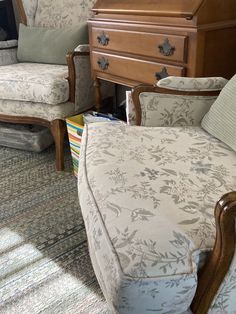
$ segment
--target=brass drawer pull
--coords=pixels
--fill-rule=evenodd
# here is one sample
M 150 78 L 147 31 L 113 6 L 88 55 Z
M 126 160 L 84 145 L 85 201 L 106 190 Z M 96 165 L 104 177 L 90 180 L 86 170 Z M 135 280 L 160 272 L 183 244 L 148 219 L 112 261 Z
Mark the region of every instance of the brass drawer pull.
M 169 75 L 167 71 L 166 67 L 163 67 L 161 71 L 160 72 L 156 72 L 155 75 L 156 79 L 158 80 L 168 77 Z
M 103 31 L 102 34 L 97 36 L 97 39 L 98 43 L 104 46 L 107 46 L 109 44 L 109 40 L 110 40 L 108 36 L 109 35 L 106 35 Z
M 100 69 L 105 70 L 107 70 L 109 65 L 108 59 L 106 59 L 103 57 L 102 57 L 98 59 L 97 63 Z
M 158 45 L 159 50 L 162 55 L 167 56 L 172 56 L 174 54 L 175 48 L 175 47 L 170 45 L 169 40 L 167 37 L 161 45 Z

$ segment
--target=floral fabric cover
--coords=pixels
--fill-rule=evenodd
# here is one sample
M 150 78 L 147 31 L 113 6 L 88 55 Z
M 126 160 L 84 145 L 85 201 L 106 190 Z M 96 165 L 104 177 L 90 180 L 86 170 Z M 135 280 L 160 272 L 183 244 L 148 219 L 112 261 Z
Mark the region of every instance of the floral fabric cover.
M 41 94 L 37 102 L 35 97 L 33 101 L 23 100 L 18 100 L 4 99 L 1 93 L 0 106 L 0 114 L 20 116 L 25 116 L 41 118 L 52 122 L 55 119 L 63 119 L 67 117 L 81 112 L 91 108 L 94 104 L 94 90 L 93 83 L 90 76 L 90 63 L 89 56 L 75 56 L 74 61 L 76 73 L 76 82 L 75 103 L 68 102 L 68 101 L 56 104 L 49 104 L 44 102 L 44 99 Z M 102 84 L 102 94 L 107 96 L 114 92 L 114 87 L 110 85 L 106 88 L 103 87 L 109 84 Z M 47 69 L 55 67 L 55 70 L 58 66 L 56 65 L 48 65 L 42 64 L 43 68 Z M 59 66 L 66 70 L 62 73 L 65 73 L 64 77 L 68 76 L 68 68 L 65 66 Z M 22 92 L 25 99 L 27 95 L 20 88 L 19 92 Z M 0 67 L 0 78 L 2 71 L 7 67 Z M 16 68 L 21 67 L 22 63 L 18 63 Z M 34 63 L 33 68 L 40 66 Z M 10 95 L 10 91 L 8 91 L 8 98 Z M 13 70 L 13 65 L 9 68 Z M 63 77 L 63 84 L 65 79 Z M 68 83 L 66 79 L 66 86 Z M 0 81 L 0 87 L 1 85 L 1 79 Z M 45 82 L 43 78 L 43 83 Z M 15 89 L 14 92 L 17 92 Z M 1 50 L 0 55 L 1 57 Z
M 187 125 L 196 126 L 200 125 L 201 121 L 203 117 L 209 110 L 211 106 L 217 97 L 215 96 L 189 96 L 185 95 L 181 96 L 177 95 L 144 92 L 140 94 L 140 103 L 142 112 L 141 123 L 142 126 L 182 126 Z M 127 103 L 126 111 L 127 115 L 127 120 L 129 125 L 135 125 L 135 116 L 136 118 L 135 109 L 131 96 L 131 92 L 128 91 L 126 95 Z
M 75 109 L 75 104 L 71 102 L 66 102 L 59 104 L 54 104 L 38 103 L 26 101 L 4 100 L 0 100 L 0 114 L 16 116 L 23 116 L 39 118 L 44 119 L 48 121 L 52 121 L 56 119 L 64 119 L 77 113 Z
M 55 28 L 59 28 L 69 26 L 77 25 L 81 23 L 86 21 L 92 14 L 91 9 L 96 0 L 86 0 L 88 1 L 80 0 L 43 0 L 23 0 L 23 4 L 27 18 L 27 24 L 30 26 L 42 26 Z
M 169 76 L 163 79 L 162 79 L 157 82 L 157 86 L 168 89 L 183 91 L 216 91 L 220 90 L 225 86 L 228 81 L 228 80 L 221 77 L 213 77 L 199 78 L 181 77 L 173 76 Z
M 87 56 L 76 56 L 75 55 L 74 60 L 76 75 L 76 82 L 75 97 L 75 109 L 81 111 L 81 112 L 93 107 L 94 105 L 94 94 L 95 96 L 94 87 L 94 83 L 91 77 L 90 64 L 90 59 L 89 55 Z
M 17 49 L 17 40 L 10 40 L 8 41 L 0 41 L 0 66 L 12 64 L 17 63 L 17 57 L 16 53 Z
M 131 92 L 132 91 L 126 91 L 126 112 L 127 124 L 130 125 L 135 125 L 136 123 L 136 116 L 135 107 L 132 99 Z
M 68 75 L 68 67 L 61 65 L 54 65 L 34 63 L 19 63 L 16 64 L 0 67 L 0 94 L 1 99 L 24 101 L 38 102 L 50 104 L 56 104 L 66 102 L 69 97 L 69 84 L 67 79 Z
M 189 309 L 197 286 L 197 271 L 204 261 L 208 253 L 213 247 L 215 235 L 214 209 L 216 201 L 225 193 L 236 189 L 236 154 L 227 146 L 207 133 L 199 127 L 134 127 L 113 123 L 87 124 L 83 135 L 78 184 L 80 202 L 86 227 L 92 262 L 99 282 L 109 305 L 111 313 L 128 314 L 141 314 L 153 312 L 164 313 L 183 313 Z M 236 262 L 234 262 L 226 285 L 221 286 L 222 292 L 217 297 L 210 311 L 215 314 L 223 307 L 225 313 L 235 313 L 236 299 L 232 297 L 236 292 L 234 283 Z

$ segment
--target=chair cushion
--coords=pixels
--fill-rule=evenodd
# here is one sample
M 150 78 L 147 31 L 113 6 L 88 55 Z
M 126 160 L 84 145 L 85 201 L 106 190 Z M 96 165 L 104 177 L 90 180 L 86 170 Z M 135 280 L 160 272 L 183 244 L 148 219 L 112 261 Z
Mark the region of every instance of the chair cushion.
M 223 89 L 218 97 L 208 112 L 204 117 L 202 121 L 202 127 L 208 132 L 228 145 L 236 151 L 236 75 L 234 75 L 226 85 Z
M 68 73 L 68 67 L 63 65 L 56 65 L 32 63 L 19 63 L 0 67 L 0 99 L 28 101 L 52 104 L 58 104 L 67 101 L 69 97 L 69 84 L 67 79 Z
M 76 27 L 69 27 L 61 29 L 50 29 L 43 27 L 28 27 L 20 23 L 18 45 L 17 57 L 20 62 L 34 62 L 52 64 L 67 64 L 66 60 L 66 56 L 69 51 L 73 51 L 79 44 L 86 44 L 88 41 L 88 36 L 87 23 L 84 23 Z
M 0 100 L 0 114 L 5 115 L 12 116 L 16 116 L 23 117 L 21 116 L 39 118 L 49 121 L 52 121 L 56 119 L 65 119 L 65 118 L 76 114 L 79 110 L 75 108 L 75 103 L 70 102 L 66 102 L 58 104 L 54 104 L 38 103 L 26 101 L 6 100 Z
M 78 182 L 80 203 L 86 225 L 91 257 L 96 274 L 111 310 L 120 314 L 128 313 L 143 314 L 152 312 L 165 313 L 181 313 L 188 310 L 196 289 L 197 271 L 214 243 L 215 232 L 214 219 L 214 206 L 219 197 L 225 193 L 235 189 L 236 181 L 236 153 L 226 145 L 198 127 L 158 127 L 154 128 L 138 127 L 108 123 L 89 124 L 84 130 Z

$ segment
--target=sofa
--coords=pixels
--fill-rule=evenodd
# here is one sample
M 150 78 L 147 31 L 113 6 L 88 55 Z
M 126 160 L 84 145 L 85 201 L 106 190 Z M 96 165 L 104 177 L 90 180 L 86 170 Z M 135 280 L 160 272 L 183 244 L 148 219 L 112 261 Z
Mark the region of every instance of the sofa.
M 109 122 L 86 125 L 83 133 L 78 182 L 79 199 L 87 233 L 90 256 L 100 286 L 107 301 L 110 313 L 130 314 L 159 313 L 196 313 L 200 314 L 209 313 L 236 313 L 236 267 L 235 244 L 236 188 L 236 154 L 230 141 L 236 139 L 236 111 L 227 108 L 227 101 L 232 102 L 231 92 L 236 94 L 236 76 L 228 82 L 222 78 L 210 78 L 198 79 L 170 77 L 159 81 L 157 86 L 141 86 L 134 88 L 128 102 L 128 124 Z M 226 112 L 228 121 L 222 121 L 223 130 L 219 134 L 223 136 L 223 140 L 211 134 L 209 130 L 221 126 L 212 120 L 214 106 L 221 104 L 223 109 L 222 118 Z M 233 137 L 225 142 L 224 137 L 228 136 L 228 128 L 234 132 Z

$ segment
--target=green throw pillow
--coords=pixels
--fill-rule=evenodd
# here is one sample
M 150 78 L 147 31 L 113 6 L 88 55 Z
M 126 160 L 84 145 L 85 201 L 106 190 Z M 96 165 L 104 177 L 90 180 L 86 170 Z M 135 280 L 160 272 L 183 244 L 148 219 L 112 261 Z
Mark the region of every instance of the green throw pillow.
M 67 52 L 72 51 L 80 44 L 88 44 L 88 31 L 87 22 L 81 25 L 76 27 L 69 27 L 61 29 L 50 29 L 42 27 L 30 27 L 20 24 L 19 33 L 18 46 L 17 57 L 20 62 L 34 62 L 38 63 L 61 64 L 66 64 L 66 56 Z
M 225 143 L 229 146 L 236 151 L 236 75 L 234 75 L 228 82 L 222 90 L 218 97 L 211 107 L 207 114 L 204 117 L 201 124 L 204 129 L 211 134 Z

